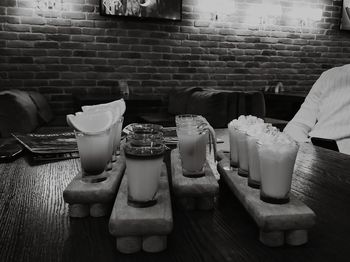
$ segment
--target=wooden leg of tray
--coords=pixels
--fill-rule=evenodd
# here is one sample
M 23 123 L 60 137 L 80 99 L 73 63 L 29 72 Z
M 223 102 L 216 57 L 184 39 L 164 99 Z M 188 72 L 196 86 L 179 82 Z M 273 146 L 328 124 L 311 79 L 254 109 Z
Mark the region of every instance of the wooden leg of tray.
M 185 210 L 194 210 L 196 202 L 194 198 L 190 197 L 180 197 L 176 199 L 177 204 L 180 209 Z
M 90 205 L 90 215 L 93 217 L 101 217 L 105 216 L 109 214 L 111 210 L 110 209 L 110 204 L 104 203 L 95 203 Z
M 89 211 L 89 205 L 83 204 L 70 204 L 69 207 L 69 216 L 75 218 L 81 218 L 89 216 L 90 212 Z
M 158 252 L 160 252 L 166 249 L 167 245 L 167 236 L 164 236 L 160 235 L 158 236 L 144 236 L 143 238 L 143 242 L 142 246 L 144 251 L 153 253 Z
M 307 243 L 308 239 L 308 234 L 307 230 L 289 230 L 291 231 L 286 231 L 285 238 L 286 238 L 286 242 L 288 245 L 297 246 Z
M 197 209 L 202 210 L 210 210 L 214 208 L 215 198 L 216 197 L 210 196 L 208 197 L 203 197 L 197 198 L 197 202 L 196 203 Z
M 126 254 L 130 254 L 135 253 L 142 250 L 142 237 L 132 236 L 129 237 L 117 237 L 116 242 L 117 250 L 122 253 Z
M 260 234 L 259 239 L 261 242 L 267 246 L 271 247 L 275 247 L 282 246 L 284 243 L 284 232 L 282 231 L 271 231 L 267 232 L 262 230 L 260 230 Z

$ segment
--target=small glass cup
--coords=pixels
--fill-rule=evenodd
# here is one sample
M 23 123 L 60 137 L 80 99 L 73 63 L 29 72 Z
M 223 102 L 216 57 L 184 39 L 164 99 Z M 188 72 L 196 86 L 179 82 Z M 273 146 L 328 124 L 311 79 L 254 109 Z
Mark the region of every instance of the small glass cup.
M 114 122 L 111 126 L 110 128 L 109 141 L 110 146 L 109 147 L 110 153 L 109 151 L 110 159 L 107 164 L 106 169 L 106 171 L 108 171 L 112 170 L 113 166 L 114 159 L 113 158 L 113 152 L 115 140 L 117 128 L 117 122 Z
M 246 137 L 247 146 L 248 154 L 248 170 L 249 168 L 248 177 L 248 186 L 259 189 L 260 187 L 261 180 L 260 169 L 260 160 L 258 152 L 257 143 L 258 140 L 256 136 L 252 136 L 247 134 Z
M 113 149 L 112 160 L 114 163 L 117 159 L 117 157 L 120 153 L 120 146 L 122 129 L 124 117 L 122 116 L 116 121 L 115 128 L 115 132 L 113 136 L 114 137 L 113 142 Z
M 245 130 L 238 128 L 237 129 L 237 135 L 238 155 L 238 175 L 239 175 L 243 177 L 248 177 L 249 169 L 249 158 L 247 146 L 247 140 L 246 142 L 247 136 Z
M 262 200 L 269 203 L 280 204 L 289 203 L 289 193 L 291 188 L 292 178 L 295 162 L 299 147 L 297 143 L 293 142 L 289 143 L 265 143 L 260 140 L 257 143 L 260 162 L 261 179 L 260 194 L 261 201 Z
M 235 126 L 229 124 L 228 127 L 229 135 L 230 153 L 230 166 L 233 168 L 237 168 L 238 166 L 238 145 L 237 136 L 238 136 L 236 127 L 233 127 Z
M 158 190 L 165 147 L 163 142 L 163 138 L 161 132 L 156 134 L 129 134 L 124 149 L 126 161 L 126 170 L 125 172 L 127 176 L 128 186 L 128 205 L 135 207 L 148 207 L 156 204 L 157 202 L 156 195 Z
M 75 132 L 78 148 L 80 159 L 82 172 L 82 176 L 97 175 L 103 173 L 109 160 L 111 159 L 111 149 L 110 136 L 111 128 L 104 131 L 97 133 L 87 133 L 76 131 Z

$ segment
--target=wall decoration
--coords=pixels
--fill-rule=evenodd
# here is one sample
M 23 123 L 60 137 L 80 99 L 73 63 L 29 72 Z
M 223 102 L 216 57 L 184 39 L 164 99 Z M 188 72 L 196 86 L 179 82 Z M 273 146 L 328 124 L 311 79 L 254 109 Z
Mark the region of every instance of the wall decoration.
M 100 11 L 101 15 L 116 16 L 123 17 L 146 18 L 156 18 L 174 20 L 181 20 L 182 0 L 100 0 Z
M 342 15 L 340 27 L 341 30 L 350 30 L 350 0 L 343 0 Z
M 62 6 L 61 0 L 35 0 L 35 5 L 37 10 L 44 11 L 59 11 L 61 8 L 61 4 Z

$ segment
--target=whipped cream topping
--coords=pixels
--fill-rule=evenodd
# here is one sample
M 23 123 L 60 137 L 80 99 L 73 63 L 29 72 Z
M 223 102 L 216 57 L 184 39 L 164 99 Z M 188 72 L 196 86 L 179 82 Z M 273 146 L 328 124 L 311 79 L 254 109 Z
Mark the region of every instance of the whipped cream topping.
M 288 135 L 284 133 L 279 131 L 271 130 L 272 131 L 261 134 L 258 138 L 259 143 L 262 144 L 277 144 L 290 145 L 294 145 L 295 143 L 295 141 Z
M 246 116 L 244 115 L 240 115 L 237 120 L 236 118 L 229 123 L 228 128 L 233 127 L 240 130 L 245 132 L 248 130 L 249 126 L 257 124 L 263 124 L 264 122 L 264 120 L 251 115 Z
M 280 133 L 279 129 L 273 126 L 271 125 L 273 124 L 268 124 L 266 128 L 266 132 L 272 135 L 278 135 L 276 134 Z
M 256 137 L 263 133 L 267 132 L 268 131 L 266 123 L 256 123 L 249 126 L 248 125 L 247 132 L 246 130 L 247 135 Z
M 276 142 L 282 144 L 295 144 L 295 142 L 288 134 L 281 132 L 280 131 L 276 137 Z
M 230 123 L 229 121 L 228 127 L 231 128 L 236 128 L 238 125 L 238 120 L 237 119 L 233 119 Z

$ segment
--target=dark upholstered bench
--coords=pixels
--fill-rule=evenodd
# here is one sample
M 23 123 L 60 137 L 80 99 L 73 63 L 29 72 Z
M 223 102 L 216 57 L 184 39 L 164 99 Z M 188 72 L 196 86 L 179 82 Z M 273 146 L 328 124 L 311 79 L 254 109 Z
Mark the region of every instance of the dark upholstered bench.
M 265 100 L 266 106 L 266 116 L 265 121 L 271 123 L 275 126 L 282 130 L 294 116 L 297 113 L 305 99 L 307 93 L 303 92 L 283 92 L 279 93 L 264 93 Z
M 190 88 L 173 88 L 169 94 L 168 108 L 157 113 L 149 114 L 140 114 L 140 118 L 145 122 L 160 124 L 167 126 L 175 126 L 175 115 L 184 114 L 196 114 L 204 116 L 214 128 L 225 128 L 231 120 L 236 118 L 240 115 L 254 115 L 261 118 L 265 118 L 265 103 L 263 94 L 258 91 L 239 91 L 204 89 L 197 87 Z
M 62 130 L 66 131 L 71 129 L 67 125 L 65 117 L 55 117 L 45 97 L 39 93 L 31 91 L 27 92 L 14 89 L 15 90 L 8 90 L 0 92 L 0 138 L 10 138 L 12 133 L 17 132 L 22 133 L 41 132 L 45 132 L 49 130 Z

